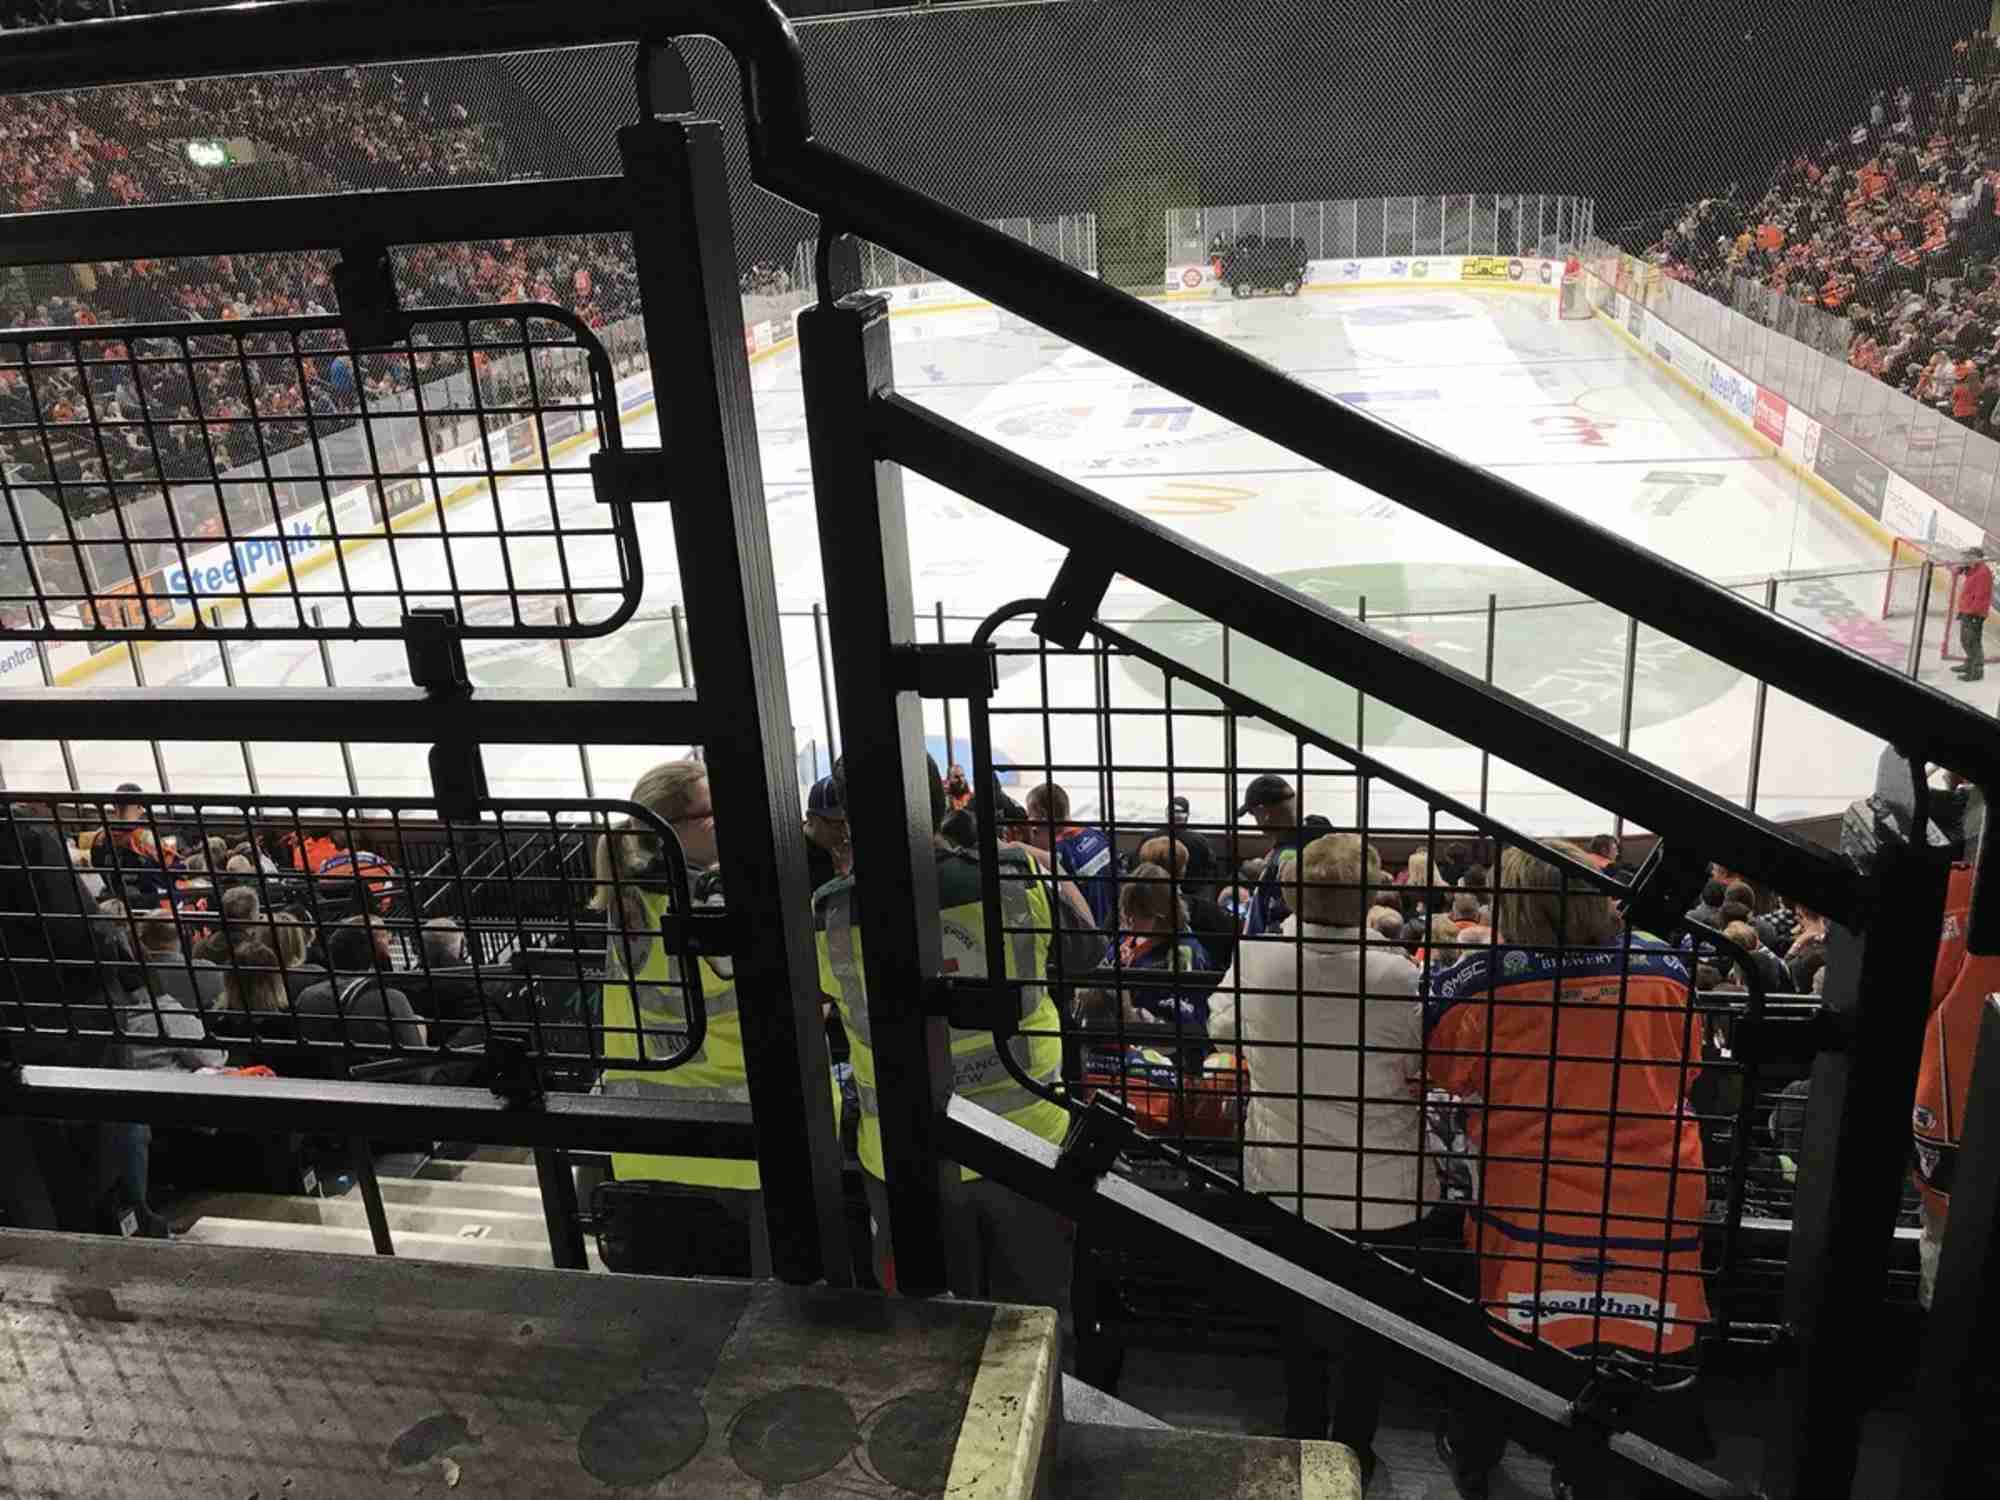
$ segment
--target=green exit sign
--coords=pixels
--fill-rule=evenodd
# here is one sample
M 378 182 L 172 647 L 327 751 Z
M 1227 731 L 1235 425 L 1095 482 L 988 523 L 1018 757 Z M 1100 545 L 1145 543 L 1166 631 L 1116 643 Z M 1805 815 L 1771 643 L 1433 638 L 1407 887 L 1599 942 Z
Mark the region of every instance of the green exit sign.
M 186 141 L 184 149 L 187 160 L 195 167 L 206 169 L 219 169 L 236 165 L 238 159 L 229 142 L 222 138 L 197 138 Z

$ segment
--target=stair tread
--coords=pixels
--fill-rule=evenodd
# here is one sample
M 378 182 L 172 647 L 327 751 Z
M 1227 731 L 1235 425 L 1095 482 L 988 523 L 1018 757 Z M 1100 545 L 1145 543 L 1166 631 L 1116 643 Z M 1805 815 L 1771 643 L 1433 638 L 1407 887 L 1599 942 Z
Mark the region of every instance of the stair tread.
M 364 1227 L 208 1216 L 194 1222 L 179 1237 L 200 1244 L 295 1249 L 326 1253 L 373 1255 L 372 1234 Z M 551 1268 L 554 1262 L 546 1245 L 499 1239 L 463 1237 L 433 1232 L 393 1231 L 395 1254 L 406 1259 L 521 1267 Z M 593 1252 L 589 1252 L 591 1270 L 603 1269 Z
M 1085 1423 L 1064 1426 L 1060 1432 L 1053 1493 L 1078 1500 L 1119 1500 L 1171 1493 L 1232 1496 L 1240 1500 L 1361 1500 L 1359 1463 L 1352 1451 L 1339 1444 L 1247 1436 L 1190 1429 L 1116 1426 Z

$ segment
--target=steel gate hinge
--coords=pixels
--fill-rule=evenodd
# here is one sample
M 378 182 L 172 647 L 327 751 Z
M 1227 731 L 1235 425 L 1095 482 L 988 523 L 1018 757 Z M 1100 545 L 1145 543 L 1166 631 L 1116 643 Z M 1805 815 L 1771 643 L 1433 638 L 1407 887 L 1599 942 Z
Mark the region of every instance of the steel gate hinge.
M 956 698 L 981 701 L 989 700 L 998 687 L 997 654 L 991 644 L 953 643 L 930 645 L 906 645 L 891 647 L 891 683 L 896 688 L 916 691 L 919 697 L 930 699 Z
M 1085 1110 L 1075 1117 L 1059 1158 L 1062 1170 L 1081 1185 L 1092 1185 L 1110 1171 L 1126 1148 L 1139 1134 L 1135 1119 L 1129 1110 L 1107 1095 L 1099 1092 Z
M 392 266 L 385 248 L 379 244 L 365 244 L 347 247 L 332 274 L 342 324 L 348 339 L 350 358 L 364 349 L 390 347 L 406 339 L 414 319 L 401 308 Z M 360 385 L 360 371 L 356 369 L 356 386 Z
M 667 455 L 664 449 L 647 447 L 596 451 L 590 455 L 589 468 L 597 501 L 602 504 L 650 504 L 668 502 L 671 497 Z
M 1071 650 L 1079 647 L 1095 618 L 1114 578 L 1114 570 L 1099 560 L 1085 557 L 1081 551 L 1075 549 L 1066 554 L 1033 623 L 1036 635 Z
M 927 1017 L 946 1019 L 956 1029 L 990 1032 L 999 1040 L 1012 1036 L 1018 1030 L 1020 1001 L 1013 987 L 1003 984 L 997 985 L 975 979 L 955 979 L 936 977 L 926 987 L 924 1012 Z
M 403 619 L 407 663 L 412 682 L 434 700 L 460 700 L 472 696 L 456 609 L 429 606 L 410 609 Z M 433 744 L 428 757 L 433 790 L 440 815 L 449 822 L 476 822 L 490 796 L 480 745 L 472 737 L 456 735 Z
M 705 908 L 686 913 L 667 912 L 662 915 L 659 929 L 668 951 L 707 957 L 726 957 L 743 950 L 735 938 L 735 923 L 727 909 Z
M 1664 937 L 1680 931 L 1686 922 L 1686 913 L 1699 903 L 1699 895 L 1708 878 L 1708 863 L 1704 858 L 1660 840 L 1632 881 L 1630 893 L 1618 904 L 1629 926 Z

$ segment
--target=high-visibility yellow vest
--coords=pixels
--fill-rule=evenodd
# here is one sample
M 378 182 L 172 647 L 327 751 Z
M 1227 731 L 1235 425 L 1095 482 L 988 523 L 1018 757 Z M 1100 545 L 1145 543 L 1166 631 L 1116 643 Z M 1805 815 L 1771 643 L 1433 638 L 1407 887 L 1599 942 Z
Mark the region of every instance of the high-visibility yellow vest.
M 1041 1085 L 1054 1087 L 1060 1079 L 1062 1052 L 1057 1009 L 1044 981 L 1054 927 L 1042 871 L 1018 850 L 1000 852 L 1002 915 L 1007 934 L 1006 974 L 1011 978 L 1037 981 L 1021 992 L 1020 1032 L 1007 1043 L 1026 1074 Z M 864 983 L 861 934 L 855 920 L 855 880 L 844 876 L 825 885 L 814 896 L 821 989 L 836 1001 L 846 1031 L 861 1108 L 857 1153 L 866 1172 L 880 1179 L 884 1175 L 868 1006 Z M 1069 1111 L 1024 1089 L 1005 1068 L 990 1031 L 952 1028 L 950 1049 L 955 1092 L 1048 1140 L 1061 1143 L 1068 1132 Z M 943 963 L 947 976 L 978 979 L 988 973 L 978 862 L 968 853 L 940 850 L 937 854 Z M 979 1174 L 964 1167 L 963 1180 L 974 1180 Z
M 686 996 L 679 959 L 669 954 L 657 931 L 668 900 L 664 893 L 640 891 L 647 912 L 646 932 L 628 935 L 633 952 L 646 944 L 636 983 L 626 970 L 626 943 L 614 929 L 607 941 L 607 976 L 602 990 L 603 1052 L 606 1058 L 665 1060 L 683 1046 L 687 1029 Z M 696 959 L 706 1025 L 702 1046 L 694 1056 L 673 1069 L 644 1071 L 606 1067 L 601 1077 L 606 1095 L 666 1097 L 682 1101 L 749 1102 L 735 982 L 727 960 Z M 714 1157 L 686 1157 L 614 1152 L 612 1158 L 618 1180 L 660 1180 L 698 1186 L 757 1191 L 760 1181 L 757 1161 Z

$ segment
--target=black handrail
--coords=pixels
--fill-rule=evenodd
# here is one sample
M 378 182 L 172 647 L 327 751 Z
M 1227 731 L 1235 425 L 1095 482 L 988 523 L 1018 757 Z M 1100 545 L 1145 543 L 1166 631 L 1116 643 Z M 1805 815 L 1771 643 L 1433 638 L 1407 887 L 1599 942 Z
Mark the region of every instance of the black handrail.
M 1657 829 L 1673 831 L 1705 854 L 1755 875 L 1840 921 L 1859 925 L 1855 877 L 1832 853 L 1699 787 L 1394 638 L 1383 636 L 1322 602 L 1173 532 L 898 395 L 877 396 L 870 408 L 882 454 L 1085 556 L 1115 561 L 1117 572 L 1170 598 L 1211 600 L 1205 611 L 1231 628 L 1474 744 L 1499 744 L 1502 757 Z M 1240 709 L 1328 746 L 1334 742 L 1237 694 L 1228 694 Z M 1101 624 L 1092 631 L 1142 655 L 1151 653 Z M 1173 671 L 1220 689 L 1176 662 Z M 1395 777 L 1405 791 L 1416 783 Z

